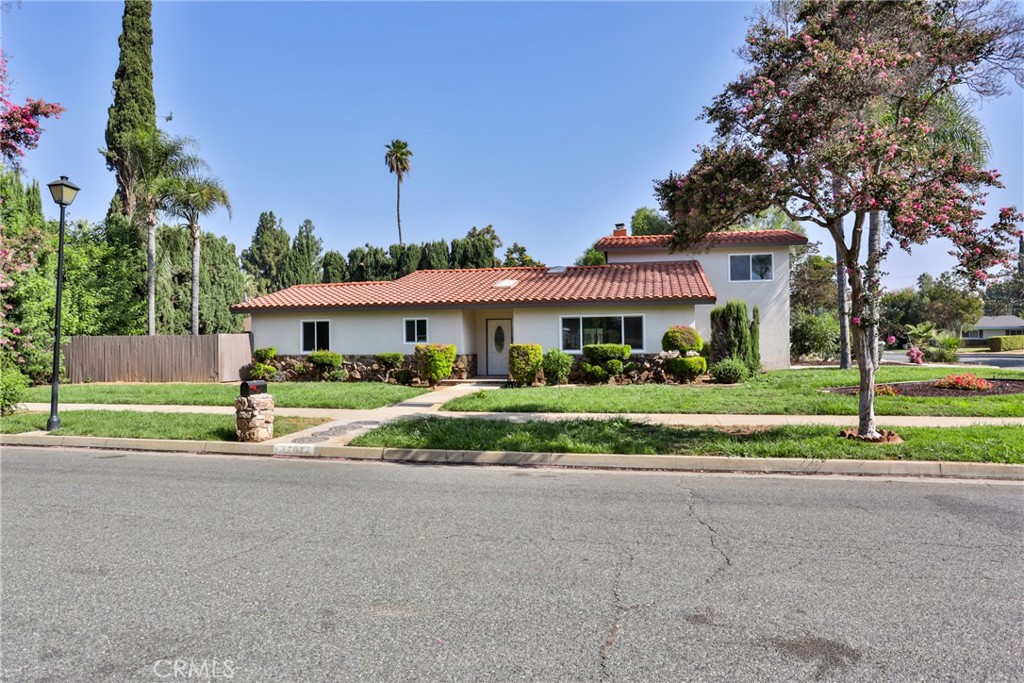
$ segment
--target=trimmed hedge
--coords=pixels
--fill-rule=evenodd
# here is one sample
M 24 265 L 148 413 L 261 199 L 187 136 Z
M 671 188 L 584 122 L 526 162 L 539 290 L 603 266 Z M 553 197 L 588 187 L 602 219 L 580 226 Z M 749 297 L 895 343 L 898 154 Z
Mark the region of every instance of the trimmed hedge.
M 405 358 L 405 355 L 399 352 L 390 352 L 386 353 L 381 353 L 374 356 L 376 362 L 387 370 L 393 369 L 401 365 Z
M 632 352 L 631 346 L 623 344 L 594 344 L 583 346 L 582 351 L 583 360 L 580 366 L 586 375 L 597 382 L 605 382 L 625 372 L 629 372 L 633 368 L 633 364 L 628 362 Z
M 990 350 L 996 352 L 1016 350 L 1024 350 L 1024 335 L 1013 335 L 1011 336 L 998 336 L 989 338 L 988 342 Z
M 669 328 L 663 336 L 662 341 L 662 350 L 667 352 L 670 351 L 678 351 L 684 354 L 689 351 L 700 352 L 705 345 L 698 331 L 693 327 L 681 325 L 674 325 Z
M 712 364 L 710 368 L 710 373 L 714 381 L 718 383 L 734 384 L 744 381 L 750 374 L 748 366 L 742 361 L 735 358 L 730 358 Z
M 277 355 L 277 351 L 275 347 L 267 347 L 263 348 L 259 348 L 254 350 L 252 354 L 252 359 L 253 363 L 268 364 L 270 361 L 275 359 Z
M 312 352 L 307 356 L 308 363 L 320 369 L 327 370 L 332 370 L 338 368 L 342 365 L 343 358 L 340 353 L 324 350 Z
M 514 384 L 521 387 L 534 384 L 541 369 L 543 357 L 543 351 L 541 346 L 536 344 L 509 344 L 509 373 Z
M 268 380 L 275 374 L 276 370 L 272 365 L 256 362 L 249 367 L 249 378 L 256 380 Z
M 691 382 L 702 375 L 707 371 L 707 362 L 703 357 L 699 356 L 689 357 L 682 356 L 675 358 L 670 358 L 666 359 L 665 364 L 666 370 L 680 380 L 686 382 Z
M 453 369 L 456 353 L 455 345 L 433 344 L 415 346 L 415 358 L 420 379 L 426 381 L 432 386 L 442 380 L 450 377 Z
M 542 362 L 542 367 L 544 374 L 545 383 L 549 385 L 567 384 L 569 374 L 573 364 L 573 358 L 568 354 L 558 349 L 552 348 L 545 353 Z

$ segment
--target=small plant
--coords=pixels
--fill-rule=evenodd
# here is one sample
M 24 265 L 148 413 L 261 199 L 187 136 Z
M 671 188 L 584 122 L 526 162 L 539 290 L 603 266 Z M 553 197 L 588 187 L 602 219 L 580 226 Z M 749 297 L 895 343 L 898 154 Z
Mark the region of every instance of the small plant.
M 399 369 L 394 372 L 393 377 L 397 384 L 410 385 L 412 382 L 414 374 L 412 370 L 408 369 Z
M 573 362 L 572 356 L 558 349 L 551 348 L 545 353 L 542 362 L 542 367 L 546 384 L 550 385 L 567 384 L 569 374 L 571 370 Z
M 605 382 L 633 369 L 633 364 L 628 362 L 632 352 L 631 346 L 622 344 L 595 344 L 591 345 L 584 345 L 582 351 L 583 361 L 580 366 L 586 375 L 597 382 Z
M 663 351 L 678 351 L 684 354 L 689 351 L 699 352 L 704 348 L 704 343 L 698 331 L 693 327 L 681 325 L 674 325 L 669 328 L 663 336 L 662 341 L 662 347 Z
M 584 373 L 591 379 L 597 382 L 606 382 L 609 378 L 609 372 L 599 365 L 593 365 L 585 361 L 582 361 L 580 366 Z
M 28 383 L 27 379 L 13 362 L 4 363 L 0 371 L 0 415 L 8 415 L 14 412 L 24 399 Z
M 345 382 L 348 377 L 348 372 L 341 368 L 330 371 L 327 377 L 327 380 L 333 382 Z
M 700 356 L 680 356 L 666 359 L 665 363 L 665 367 L 667 371 L 681 381 L 686 382 L 692 382 L 707 371 L 707 364 L 705 359 Z
M 541 369 L 543 357 L 542 346 L 535 344 L 510 344 L 509 349 L 509 373 L 515 386 L 529 386 L 536 382 L 537 376 Z
M 276 358 L 277 352 L 275 347 L 267 347 L 263 348 L 255 349 L 252 354 L 253 363 L 267 364 Z
M 310 353 L 307 357 L 308 363 L 321 370 L 329 371 L 339 368 L 342 364 L 343 360 L 343 356 L 339 353 L 326 350 L 320 350 Z
M 293 370 L 297 377 L 305 375 L 311 372 L 313 367 L 310 363 L 306 362 L 299 362 L 294 365 Z
M 739 383 L 747 379 L 750 373 L 749 369 L 745 363 L 735 358 L 729 358 L 712 364 L 710 368 L 710 374 L 715 382 L 729 384 Z
M 415 356 L 419 375 L 421 379 L 427 381 L 432 387 L 440 381 L 451 376 L 456 353 L 455 345 L 431 344 L 415 346 Z
M 384 370 L 384 381 L 387 382 L 391 374 L 396 368 L 400 367 L 402 363 L 405 359 L 405 355 L 399 352 L 388 352 L 386 353 L 376 354 L 374 358 L 377 364 L 381 366 Z
M 910 361 L 916 364 L 920 365 L 924 363 L 924 354 L 919 347 L 913 345 L 906 353 L 906 355 Z
M 980 378 L 971 373 L 964 374 L 951 374 L 935 382 L 935 387 L 968 391 L 986 391 L 991 390 L 992 386 L 991 382 L 983 378 Z
M 276 370 L 273 366 L 263 363 L 255 362 L 250 366 L 249 373 L 249 378 L 256 380 L 267 380 L 276 374 Z
M 890 385 L 875 385 L 875 392 L 876 396 L 899 396 L 900 394 L 897 388 Z

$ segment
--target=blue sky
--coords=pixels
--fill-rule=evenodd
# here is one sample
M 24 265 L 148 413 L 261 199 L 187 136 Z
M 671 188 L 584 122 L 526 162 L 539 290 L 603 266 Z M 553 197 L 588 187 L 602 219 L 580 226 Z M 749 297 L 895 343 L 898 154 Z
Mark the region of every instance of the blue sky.
M 508 246 L 515 240 L 548 265 L 571 263 L 587 246 L 641 206 L 655 206 L 651 181 L 691 165 L 694 145 L 708 141 L 710 129 L 697 119 L 702 108 L 743 66 L 732 51 L 742 40 L 753 3 L 387 3 L 155 2 L 153 17 L 155 89 L 159 114 L 174 113 L 165 130 L 197 139 L 204 157 L 229 190 L 234 210 L 231 221 L 224 211 L 206 218 L 204 229 L 227 236 L 240 250 L 248 246 L 260 212 L 273 210 L 292 234 L 304 218 L 313 220 L 326 249 L 348 250 L 367 242 L 384 246 L 396 241 L 395 180 L 383 164 L 384 145 L 394 138 L 406 139 L 414 153 L 411 173 L 402 186 L 403 233 L 407 242 L 460 237 L 471 227 L 493 224 Z M 39 97 L 68 107 L 62 119 L 46 122 L 41 146 L 26 157 L 26 175 L 45 183 L 64 173 L 83 189 L 68 215 L 100 221 L 114 190 L 114 181 L 96 150 L 102 146 L 123 7 L 121 2 L 23 2 L 0 17 L 16 99 Z M 985 102 L 978 111 L 993 145 L 992 166 L 1001 170 L 1008 189 L 991 196 L 989 206 L 1024 205 L 1024 98 L 1016 88 L 1011 96 Z M 921 272 L 939 273 L 953 265 L 948 243 L 936 242 L 907 255 L 895 249 L 886 264 L 888 287 L 910 285 Z M 828 238 L 812 225 L 811 239 Z

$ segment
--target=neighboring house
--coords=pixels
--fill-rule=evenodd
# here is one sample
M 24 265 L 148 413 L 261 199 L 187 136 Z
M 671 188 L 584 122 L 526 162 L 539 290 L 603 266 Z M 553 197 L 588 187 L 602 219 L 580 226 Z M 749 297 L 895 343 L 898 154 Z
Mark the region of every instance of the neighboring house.
M 299 285 L 232 306 L 232 312 L 250 314 L 255 348 L 274 346 L 280 355 L 299 355 L 326 348 L 351 356 L 367 356 L 384 352 L 411 353 L 417 343 L 455 344 L 458 353 L 470 357 L 478 375 L 506 376 L 509 343 L 531 343 L 579 355 L 583 345 L 595 343 L 627 343 L 638 353 L 655 354 L 661 351 L 661 337 L 670 325 L 695 325 L 704 337 L 709 337 L 709 312 L 714 305 L 736 297 L 761 308 L 761 358 L 766 369 L 786 367 L 789 361 L 788 245 L 807 243 L 804 237 L 786 230 L 733 233 L 743 238 L 714 235 L 693 252 L 670 254 L 666 238 L 628 237 L 624 228 L 617 227 L 615 235 L 599 240 L 597 248 L 606 251 L 610 262 L 607 266 L 500 268 L 418 271 L 394 281 Z
M 997 336 L 1024 335 L 1024 319 L 1011 315 L 1002 315 L 1000 316 L 983 316 L 974 325 L 965 327 L 963 331 L 963 338 L 978 345 L 984 345 L 986 339 Z

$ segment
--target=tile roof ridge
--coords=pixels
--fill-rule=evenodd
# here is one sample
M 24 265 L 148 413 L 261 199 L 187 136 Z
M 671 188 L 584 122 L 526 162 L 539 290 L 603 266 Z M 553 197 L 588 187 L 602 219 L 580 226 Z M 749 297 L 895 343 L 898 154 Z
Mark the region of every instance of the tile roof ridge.
M 451 273 L 452 272 L 475 272 L 516 271 L 535 271 L 548 270 L 549 266 L 492 266 L 494 267 L 470 268 L 429 269 L 423 269 L 414 271 L 403 277 L 416 273 L 437 272 Z

